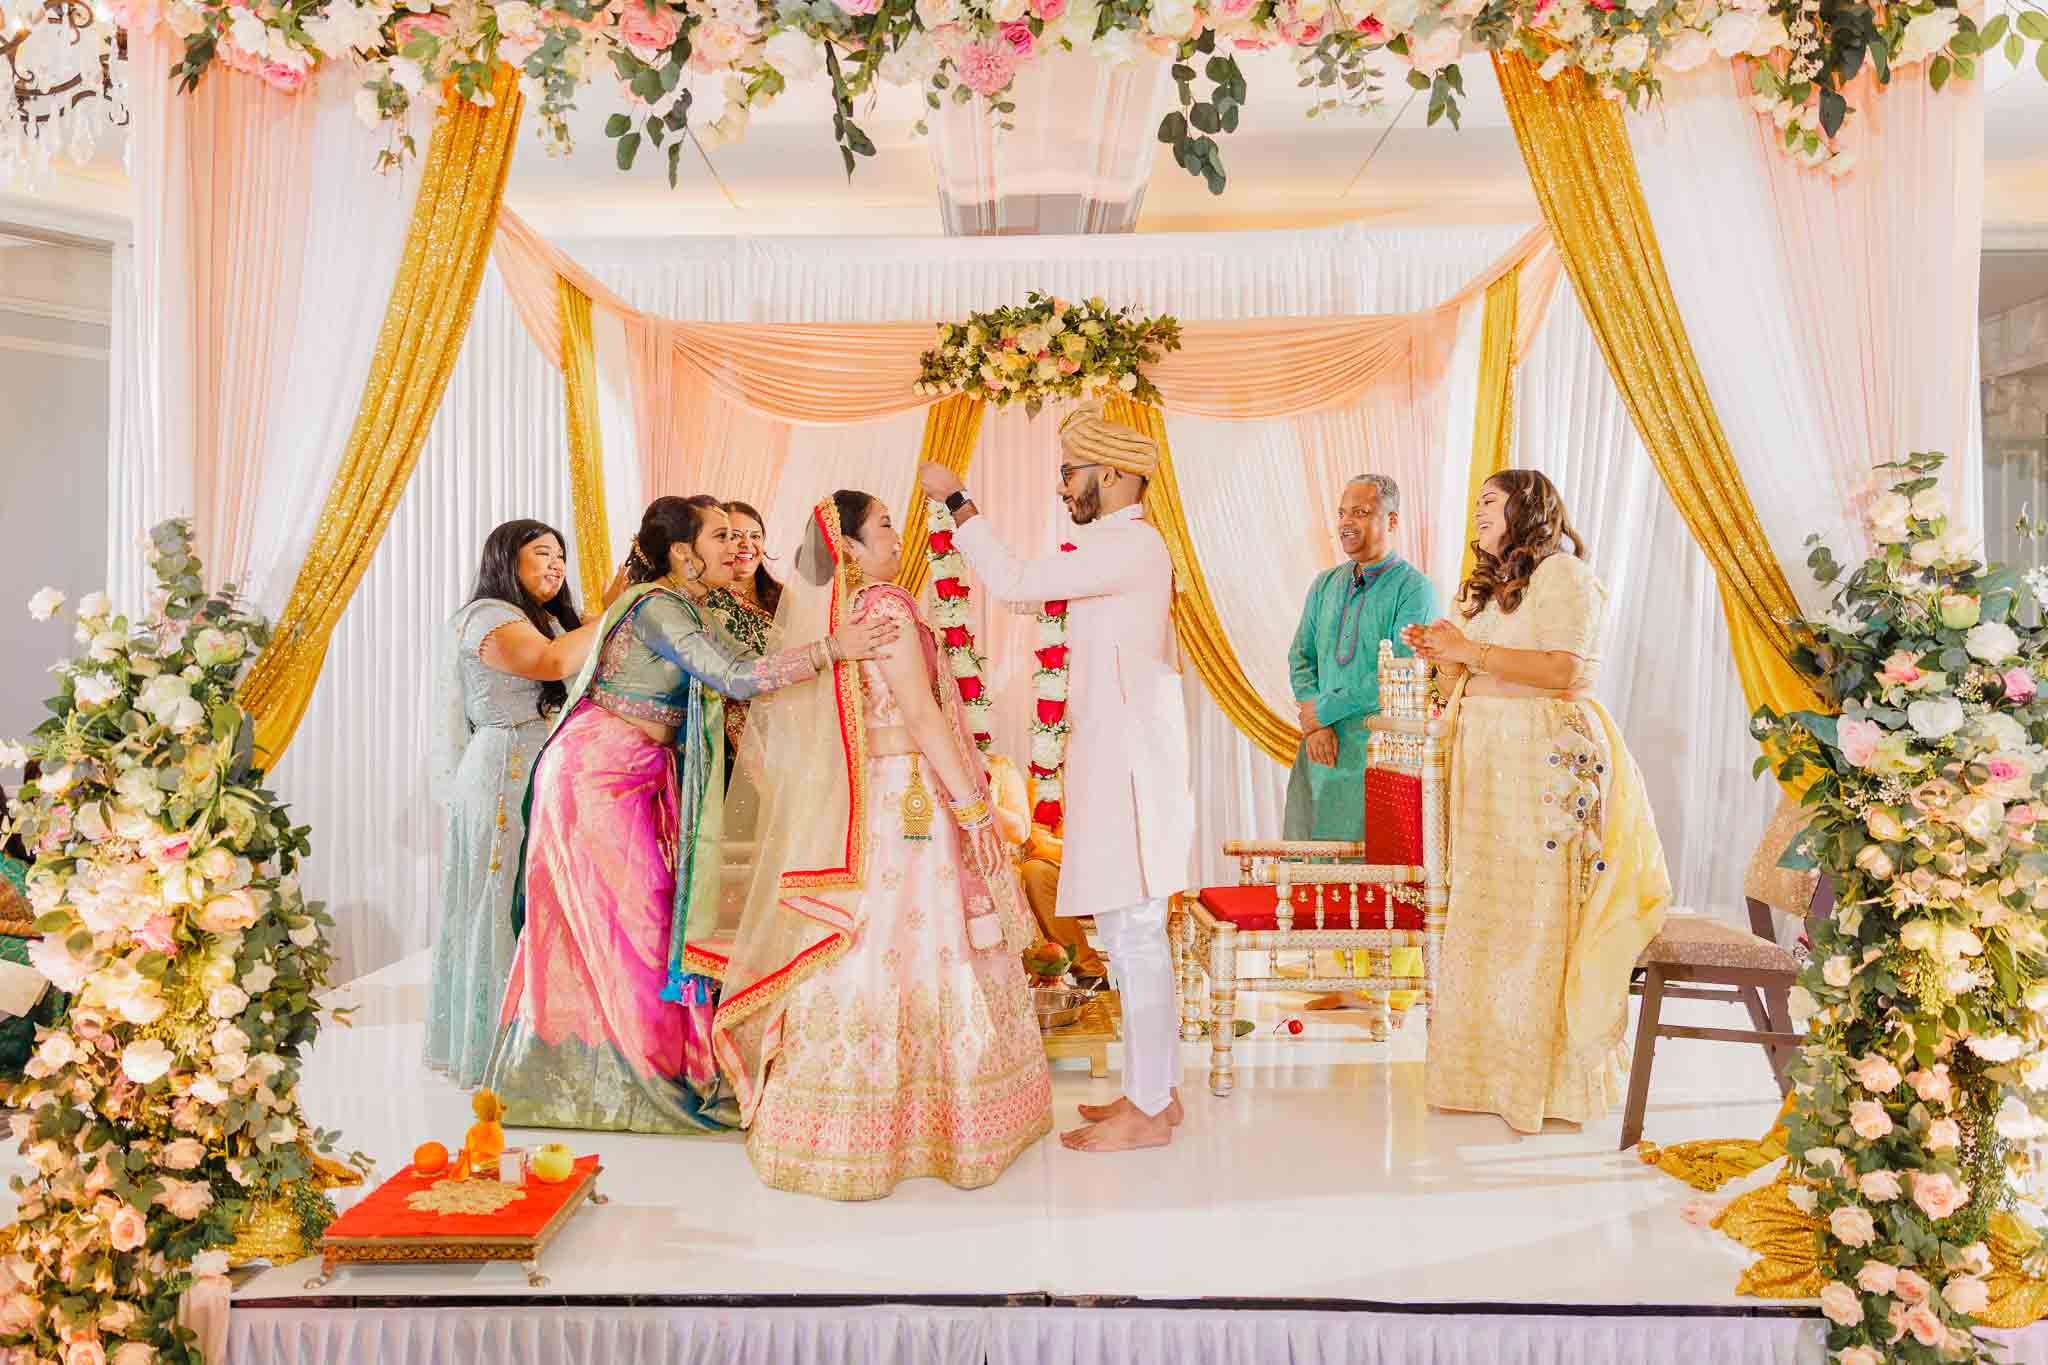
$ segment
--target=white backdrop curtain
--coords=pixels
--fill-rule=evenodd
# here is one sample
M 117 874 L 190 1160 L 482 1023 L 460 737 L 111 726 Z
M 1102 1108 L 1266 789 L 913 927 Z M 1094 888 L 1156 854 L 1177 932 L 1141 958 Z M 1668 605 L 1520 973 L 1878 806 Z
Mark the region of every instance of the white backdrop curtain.
M 438 825 L 417 757 L 425 744 L 423 690 L 439 625 L 468 592 L 482 538 L 503 519 L 533 515 L 562 528 L 578 558 L 570 514 L 561 379 L 529 341 L 493 268 L 416 476 L 331 646 L 325 675 L 277 783 L 316 842 L 307 885 L 336 911 L 344 969 L 364 972 L 429 945 L 438 912 Z M 1440 302 L 1508 248 L 1521 228 L 1377 231 L 1355 227 L 1318 232 L 1070 240 L 892 241 L 666 240 L 565 242 L 571 255 L 633 306 L 672 317 L 719 321 L 832 321 L 955 316 L 1046 288 L 1196 318 L 1402 312 Z M 1700 799 L 1735 768 L 1741 708 L 1698 555 L 1670 512 L 1566 290 L 1516 380 L 1519 459 L 1554 474 L 1594 543 L 1617 610 L 1603 686 L 1650 777 L 1683 902 L 1727 909 L 1740 868 L 1728 816 L 1740 803 Z M 1210 574 L 1247 667 L 1268 700 L 1284 703 L 1284 648 L 1313 567 L 1328 561 L 1330 512 L 1294 485 L 1377 467 L 1363 436 L 1341 435 L 1317 476 L 1298 429 L 1174 418 L 1170 430 L 1203 556 L 1242 572 Z M 775 553 L 786 553 L 810 501 L 836 486 L 864 485 L 902 511 L 919 430 L 908 418 L 868 428 L 794 430 L 772 497 L 758 495 Z M 1285 772 L 1249 746 L 1189 673 L 1188 691 L 1206 877 L 1230 875 L 1215 850 L 1224 837 L 1277 833 Z M 971 479 L 1005 534 L 1021 549 L 1045 552 L 1057 546 L 1062 514 L 1051 489 L 1056 458 L 1051 421 L 990 412 Z M 1459 531 L 1437 537 L 1429 557 L 1447 593 L 1464 519 L 1477 306 L 1462 328 L 1439 429 L 1441 463 L 1404 494 L 1406 505 Z M 998 742 L 1021 753 L 1030 689 L 1031 618 L 987 613 L 980 632 L 999 706 Z M 611 388 L 600 402 L 612 540 L 600 553 L 616 565 L 650 477 L 634 453 L 631 401 Z M 146 516 L 141 479 L 117 479 L 116 561 Z M 619 374 L 624 340 L 598 321 L 599 373 Z M 309 490 L 326 483 L 310 452 L 292 456 Z M 296 504 L 280 495 L 279 544 L 292 539 Z M 1370 430 L 1340 411 L 1324 420 L 1340 432 Z M 336 223 L 340 204 L 314 211 L 315 224 Z M 1266 477 L 1292 467 L 1283 497 Z
M 1860 558 L 1865 548 L 1857 511 L 1868 498 L 1872 467 L 1917 450 L 1943 450 L 1952 458 L 1945 481 L 1964 523 L 1978 526 L 1981 513 L 1981 417 L 1975 391 L 1979 244 L 1982 206 L 1982 84 L 1960 80 L 1938 95 L 1916 74 L 1881 91 L 1858 87 L 1844 143 L 1863 158 L 1842 180 L 1794 167 L 1770 142 L 1776 131 L 1734 92 L 1748 87 L 1742 68 L 1712 63 L 1668 81 L 1657 109 L 1627 119 L 1637 165 L 1669 279 L 1708 390 L 1761 523 L 1803 608 L 1816 610 L 1825 600 L 1805 566 L 1807 535 L 1822 533 L 1840 558 Z

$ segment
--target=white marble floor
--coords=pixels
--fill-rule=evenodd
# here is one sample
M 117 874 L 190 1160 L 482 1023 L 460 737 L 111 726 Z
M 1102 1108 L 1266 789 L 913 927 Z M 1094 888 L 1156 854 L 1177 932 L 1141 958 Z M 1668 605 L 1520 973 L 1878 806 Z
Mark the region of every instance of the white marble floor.
M 1372 1045 L 1346 1016 L 1309 1015 L 1300 1038 L 1271 1030 L 1301 997 L 1253 999 L 1262 1032 L 1239 1043 L 1238 1092 L 1224 1100 L 1206 1092 L 1206 1045 L 1188 1045 L 1188 1120 L 1169 1149 L 1105 1157 L 1071 1153 L 1047 1139 L 990 1188 L 964 1193 L 930 1180 L 906 1183 L 888 1200 L 851 1206 L 766 1190 L 755 1181 L 739 1139 L 584 1134 L 566 1140 L 604 1158 L 610 1205 L 581 1211 L 546 1258 L 550 1295 L 1086 1295 L 1168 1300 L 1272 1298 L 1383 1302 L 1763 1307 L 1731 1293 L 1747 1253 L 1679 1219 L 1691 1190 L 1616 1149 L 1619 1120 L 1521 1138 L 1492 1117 L 1431 1114 L 1422 1101 L 1424 1029 L 1418 1016 L 1389 1044 Z M 308 1073 L 307 1114 L 392 1171 L 427 1137 L 454 1143 L 469 1122 L 466 1094 L 419 1063 L 425 955 L 343 987 L 357 1023 L 325 1033 Z M 1677 1040 L 1661 1047 L 1647 1133 L 1658 1141 L 1762 1134 L 1778 1099 L 1760 1050 Z M 514 1265 L 348 1269 L 325 1295 L 523 1295 L 530 1291 Z M 303 1297 L 313 1263 L 260 1271 L 237 1285 L 238 1302 Z M 1112 1097 L 1116 1081 L 1090 1079 L 1083 1063 L 1061 1063 L 1054 1086 L 1061 1124 L 1073 1123 L 1075 1103 Z

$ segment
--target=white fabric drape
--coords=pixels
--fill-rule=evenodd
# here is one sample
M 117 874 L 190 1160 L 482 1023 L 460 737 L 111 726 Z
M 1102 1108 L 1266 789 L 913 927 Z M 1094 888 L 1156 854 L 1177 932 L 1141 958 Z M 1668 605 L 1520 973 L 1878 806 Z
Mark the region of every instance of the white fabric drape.
M 867 1308 L 631 1308 L 237 1309 L 232 1318 L 229 1365 L 333 1365 L 362 1360 L 388 1365 L 435 1365 L 455 1361 L 489 1361 L 496 1365 L 1102 1365 L 1170 1361 L 1185 1365 L 1633 1365 L 1649 1361 L 1713 1361 L 1718 1365 L 1821 1365 L 1825 1323 L 1790 1317 L 1520 1316 L 1287 1311 L 1235 1312 L 1195 1309 L 949 1308 L 904 1306 Z M 2041 1332 L 2022 1333 L 2013 1358 L 2022 1365 L 2042 1365 Z
M 1965 522 L 1975 525 L 1981 511 L 1982 445 L 1975 399 L 1977 249 L 1981 228 L 1981 85 L 1964 81 L 1937 98 L 1918 79 L 1859 94 L 1851 135 L 1865 162 L 1840 184 L 1788 170 L 1758 129 L 1758 116 L 1736 93 L 1739 76 L 1721 62 L 1665 81 L 1665 96 L 1654 110 L 1627 119 L 1636 162 L 1671 285 L 1708 390 L 1761 523 L 1804 609 L 1824 608 L 1826 595 L 1805 568 L 1807 535 L 1821 533 L 1841 559 L 1859 559 L 1865 550 L 1858 512 L 1870 493 L 1871 467 L 1917 450 L 1942 449 L 1951 457 L 1946 481 Z M 1885 114 L 1881 149 L 1866 137 L 1879 106 Z M 1927 263 L 1925 270 L 1897 270 L 1901 258 Z
M 1575 295 L 1562 289 L 1516 380 L 1513 465 L 1541 470 L 1556 483 L 1609 597 L 1606 648 L 1597 692 L 1615 717 L 1645 777 L 1673 881 L 1675 904 L 1742 922 L 1740 884 L 1747 857 L 1777 801 L 1774 783 L 1750 776 L 1755 750 L 1712 570 L 1651 464 Z

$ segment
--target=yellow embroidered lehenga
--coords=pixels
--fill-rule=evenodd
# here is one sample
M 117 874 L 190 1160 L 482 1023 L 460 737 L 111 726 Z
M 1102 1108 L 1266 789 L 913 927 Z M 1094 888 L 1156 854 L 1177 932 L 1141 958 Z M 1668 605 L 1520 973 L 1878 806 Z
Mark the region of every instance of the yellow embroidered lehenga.
M 1461 698 L 1457 708 L 1451 765 L 1451 889 L 1438 1008 L 1430 1029 L 1425 1097 L 1437 1109 L 1495 1113 L 1519 1132 L 1536 1133 L 1547 1118 L 1583 1123 L 1600 1118 L 1623 1094 L 1629 977 L 1637 956 L 1659 929 L 1670 894 L 1668 873 L 1641 776 L 1612 719 L 1590 693 L 1598 670 L 1605 593 L 1584 562 L 1560 552 L 1540 563 L 1517 610 L 1505 614 L 1492 602 L 1463 627 L 1474 642 L 1516 649 L 1570 652 L 1585 661 L 1572 696 Z

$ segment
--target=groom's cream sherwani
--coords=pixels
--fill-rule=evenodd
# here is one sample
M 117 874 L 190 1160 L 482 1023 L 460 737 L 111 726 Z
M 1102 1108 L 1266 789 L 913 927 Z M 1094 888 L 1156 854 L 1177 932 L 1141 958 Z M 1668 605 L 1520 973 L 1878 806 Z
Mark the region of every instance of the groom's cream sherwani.
M 1065 780 L 1065 840 L 1057 907 L 1062 916 L 1100 915 L 1179 893 L 1191 884 L 1194 826 L 1185 705 L 1170 621 L 1174 574 L 1164 542 L 1135 506 L 1071 530 L 1075 551 L 1027 561 L 1018 559 L 996 536 L 985 516 L 970 520 L 956 532 L 955 543 L 992 597 L 1002 602 L 1068 601 L 1068 721 L 1071 726 Z

